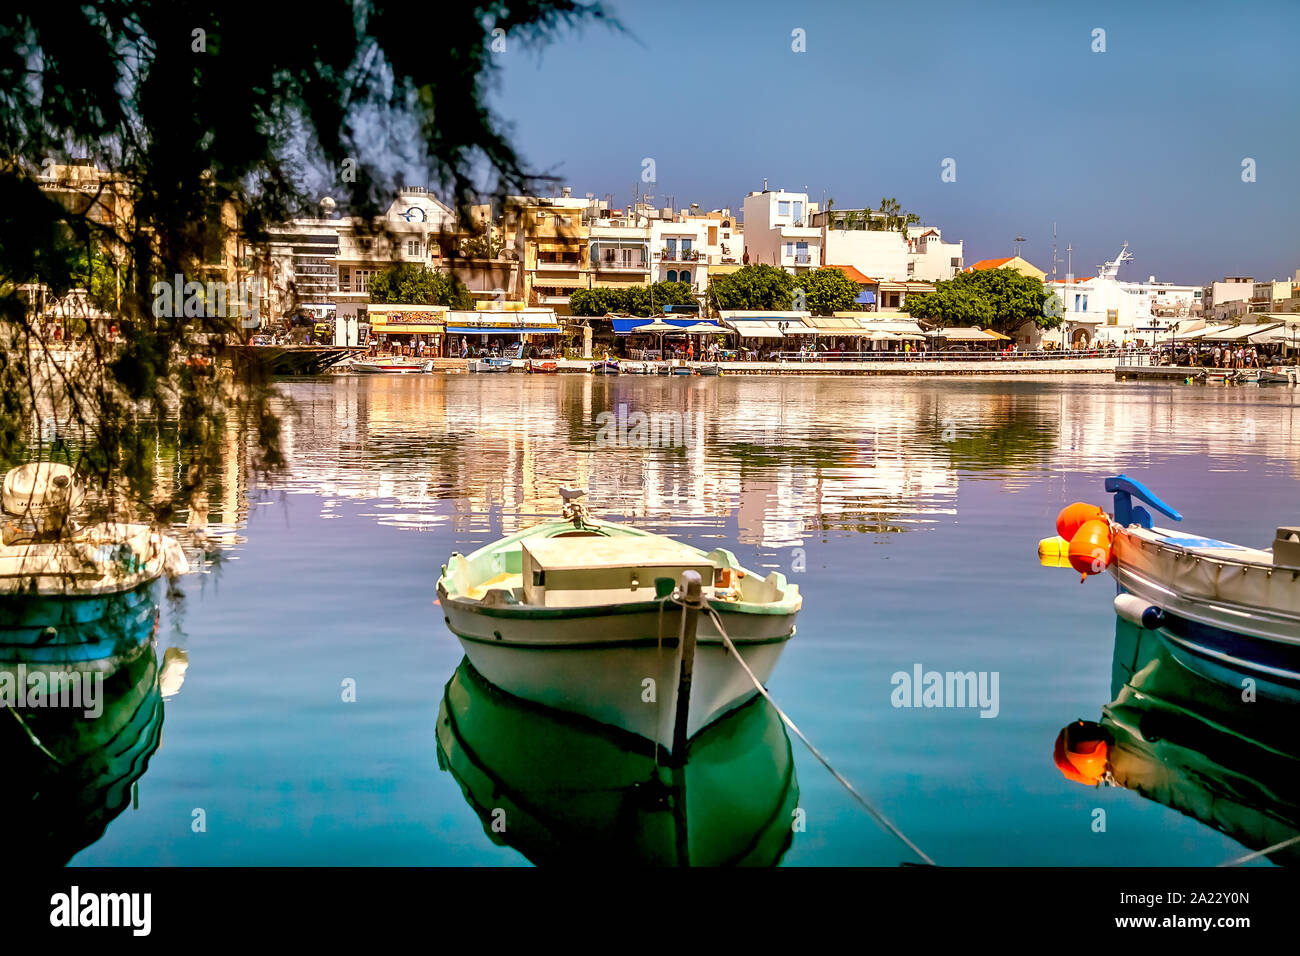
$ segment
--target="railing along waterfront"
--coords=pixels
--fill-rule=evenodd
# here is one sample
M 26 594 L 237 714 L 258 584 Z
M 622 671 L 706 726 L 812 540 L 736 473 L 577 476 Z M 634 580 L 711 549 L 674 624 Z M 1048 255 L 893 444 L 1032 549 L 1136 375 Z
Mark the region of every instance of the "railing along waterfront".
M 990 362 L 1038 362 L 1077 359 L 1119 359 L 1141 355 L 1144 359 L 1149 350 L 1130 350 L 1080 349 L 1071 350 L 1008 352 L 1001 351 L 951 350 L 921 350 L 909 352 L 887 351 L 800 351 L 772 353 L 771 359 L 787 362 L 915 362 L 927 361 Z

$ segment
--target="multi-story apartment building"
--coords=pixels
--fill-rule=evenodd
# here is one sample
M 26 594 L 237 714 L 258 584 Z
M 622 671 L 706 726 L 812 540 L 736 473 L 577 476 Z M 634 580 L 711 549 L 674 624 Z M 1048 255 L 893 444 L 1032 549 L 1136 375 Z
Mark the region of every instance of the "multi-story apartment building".
M 824 263 L 851 266 L 863 275 L 878 281 L 893 282 L 905 282 L 909 277 L 909 244 L 904 232 L 883 229 L 883 215 L 877 212 L 865 209 L 836 209 L 814 213 L 812 223 L 818 228 L 824 252 Z
M 1294 285 L 1291 279 L 1281 280 L 1256 281 L 1253 285 L 1251 296 L 1249 302 L 1249 313 L 1268 313 L 1282 311 L 1280 304 L 1293 297 Z
M 590 199 L 573 197 L 570 187 L 564 187 L 559 197 L 512 196 L 507 198 L 503 222 L 504 233 L 520 265 L 522 280 L 520 288 L 523 299 L 529 306 L 551 306 L 559 314 L 569 314 L 569 296 L 573 289 L 590 287 L 590 230 L 583 216 L 591 205 Z
M 588 222 L 589 240 L 590 283 L 593 288 L 621 288 L 644 285 L 650 281 L 651 265 L 651 232 L 649 220 L 634 209 L 613 210 L 603 206 L 589 208 Z
M 768 189 L 765 180 L 762 192 L 750 192 L 743 201 L 744 227 L 743 235 L 744 253 L 750 264 L 776 265 L 794 274 L 818 268 L 827 260 L 823 254 L 823 230 L 814 224 L 817 205 L 809 202 L 807 193 Z

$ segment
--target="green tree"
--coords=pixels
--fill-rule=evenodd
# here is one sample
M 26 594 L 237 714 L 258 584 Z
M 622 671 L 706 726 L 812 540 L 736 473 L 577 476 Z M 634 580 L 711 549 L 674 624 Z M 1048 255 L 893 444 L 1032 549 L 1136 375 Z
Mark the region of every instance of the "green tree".
M 973 325 L 1008 334 L 1013 333 L 1027 322 L 1034 322 L 1040 329 L 1056 328 L 1062 321 L 1059 302 L 1038 277 L 1021 275 L 1017 270 L 1003 268 L 960 273 L 952 279 L 938 282 L 934 293 L 908 295 L 905 308 L 913 317 L 937 322 L 943 325 Z
M 816 315 L 830 315 L 837 311 L 849 311 L 855 309 L 857 297 L 861 290 L 859 285 L 847 277 L 839 268 L 824 267 L 795 276 L 794 304 L 798 308 L 800 289 L 803 294 L 804 308 Z
M 662 312 L 666 305 L 689 305 L 697 302 L 690 283 L 665 281 L 647 285 L 624 288 L 598 288 L 574 290 L 570 296 L 570 310 L 573 315 L 590 317 L 618 313 L 640 316 L 648 316 Z
M 495 234 L 482 233 L 463 238 L 460 243 L 460 254 L 466 258 L 487 259 L 498 259 L 504 247 L 504 239 Z
M 255 468 L 279 465 L 278 418 L 260 369 L 225 348 L 247 334 L 240 316 L 168 315 L 153 290 L 156 282 L 220 280 L 235 283 L 253 273 L 270 224 L 310 212 L 323 192 L 338 198 L 350 213 L 369 222 L 415 172 L 469 221 L 469 207 L 482 193 L 519 194 L 538 189 L 489 102 L 499 43 L 540 45 L 564 26 L 605 16 L 600 6 L 573 0 L 451 0 L 439 5 L 434 49 L 411 42 L 411 26 L 424 11 L 413 4 L 360 0 L 307 6 L 287 0 L 265 0 L 255 6 L 198 0 L 16 0 L 0 22 L 0 222 L 0 459 L 15 460 L 50 453 L 39 445 L 48 418 L 86 477 L 129 512 L 167 521 L 221 472 L 232 426 L 255 437 Z M 50 360 L 44 324 L 30 304 L 32 287 L 57 300 L 81 284 L 102 302 L 109 291 L 99 263 L 104 254 L 113 260 L 112 321 L 88 323 L 70 366 Z M 85 191 L 55 189 L 46 175 L 77 158 L 105 170 L 106 191 L 87 203 Z M 167 423 L 175 423 L 175 492 L 159 493 L 148 448 Z M 197 374 L 215 364 L 236 374 Z
M 710 282 L 706 294 L 710 306 L 717 310 L 761 310 L 790 311 L 795 283 L 795 277 L 778 267 L 762 264 L 745 266 L 733 273 L 719 277 Z
M 390 269 L 373 275 L 368 283 L 369 301 L 374 304 L 422 304 L 447 306 L 458 309 L 473 309 L 473 299 L 466 287 L 453 275 L 430 270 L 426 266 L 407 263 L 397 265 Z

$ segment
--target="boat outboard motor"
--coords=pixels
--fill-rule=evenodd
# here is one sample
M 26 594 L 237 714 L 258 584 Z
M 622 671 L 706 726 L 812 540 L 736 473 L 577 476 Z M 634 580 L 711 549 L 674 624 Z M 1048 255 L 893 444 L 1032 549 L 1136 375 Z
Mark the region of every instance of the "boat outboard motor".
M 30 520 L 37 534 L 59 533 L 68 525 L 71 513 L 84 500 L 84 487 L 77 481 L 74 469 L 70 465 L 48 462 L 31 462 L 11 470 L 6 474 L 3 485 L 2 504 L 4 514 Z

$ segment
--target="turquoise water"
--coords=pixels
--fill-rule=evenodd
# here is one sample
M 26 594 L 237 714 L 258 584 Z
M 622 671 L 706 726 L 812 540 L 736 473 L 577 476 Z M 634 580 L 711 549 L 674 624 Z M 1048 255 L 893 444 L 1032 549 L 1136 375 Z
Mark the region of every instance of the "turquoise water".
M 1266 547 L 1277 524 L 1299 522 L 1295 390 L 1119 384 L 1100 377 L 890 379 L 738 377 L 684 379 L 440 375 L 395 378 L 342 376 L 285 383 L 289 472 L 257 483 L 242 470 L 234 447 L 220 500 L 213 499 L 222 561 L 182 581 L 184 599 L 161 603 L 157 658 L 172 649 L 159 743 L 106 832 L 72 857 L 77 865 L 305 864 L 524 865 L 522 828 L 492 837 L 475 790 L 486 779 L 529 787 L 526 762 L 558 734 L 544 715 L 498 714 L 515 731 L 474 783 L 439 765 L 439 708 L 463 655 L 432 603 L 439 563 L 557 511 L 559 483 L 589 486 L 592 511 L 709 548 L 725 544 L 751 569 L 781 569 L 805 594 L 796 632 L 768 685 L 775 699 L 847 777 L 939 864 L 1181 865 L 1219 863 L 1247 852 L 1230 836 L 1125 787 L 1088 788 L 1064 779 L 1051 760 L 1056 733 L 1073 719 L 1098 720 L 1111 698 L 1116 629 L 1110 580 L 1039 567 L 1035 549 L 1063 505 L 1078 498 L 1104 504 L 1102 477 L 1123 471 L 1144 481 L 1183 512 L 1188 531 Z M 802 828 L 754 841 L 751 863 L 896 865 L 915 857 L 873 821 L 793 738 L 794 780 L 776 772 L 786 745 L 761 712 L 732 728 L 717 753 L 751 733 L 771 758 L 718 756 L 711 790 L 693 785 L 692 839 L 726 844 L 737 835 L 697 829 L 722 826 L 728 799 L 755 817 L 801 809 Z M 531 794 L 527 850 L 534 858 L 573 859 L 602 844 L 614 859 L 647 859 L 626 822 L 588 802 L 623 771 L 601 743 L 577 737 L 548 757 L 546 794 Z M 922 669 L 998 673 L 997 717 L 981 718 L 978 708 L 895 708 L 891 675 Z M 624 404 L 630 412 L 681 412 L 703 432 L 689 448 L 610 447 L 598 440 L 598 415 Z M 1095 809 L 1106 811 L 1106 832 L 1094 832 Z

